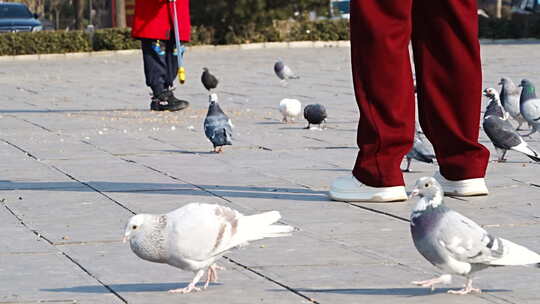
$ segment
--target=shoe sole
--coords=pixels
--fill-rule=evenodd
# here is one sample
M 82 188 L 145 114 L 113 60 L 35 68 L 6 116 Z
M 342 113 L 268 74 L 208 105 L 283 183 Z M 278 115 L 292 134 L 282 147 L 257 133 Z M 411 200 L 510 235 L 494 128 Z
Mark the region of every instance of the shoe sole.
M 467 197 L 482 196 L 486 196 L 490 193 L 489 192 L 485 191 L 475 191 L 467 192 L 449 191 L 444 191 L 444 194 L 448 196 Z
M 489 194 L 489 192 L 485 183 L 484 179 L 472 179 L 460 182 L 462 184 L 457 186 L 453 183 L 449 183 L 438 171 L 434 176 L 434 177 L 439 183 L 443 189 L 444 195 L 451 196 L 462 197 L 485 196 Z
M 174 112 L 178 111 L 183 110 L 189 107 L 189 104 L 188 106 L 176 108 L 170 109 L 160 109 L 152 108 L 151 106 L 151 111 L 157 111 L 166 112 L 164 111 L 170 112 Z
M 405 201 L 408 199 L 407 195 L 391 196 L 390 197 L 382 195 L 373 195 L 369 197 L 363 198 L 358 198 L 358 195 L 351 193 L 346 194 L 333 192 L 329 190 L 328 195 L 331 199 L 335 201 L 356 202 L 372 202 L 385 203 L 400 202 Z

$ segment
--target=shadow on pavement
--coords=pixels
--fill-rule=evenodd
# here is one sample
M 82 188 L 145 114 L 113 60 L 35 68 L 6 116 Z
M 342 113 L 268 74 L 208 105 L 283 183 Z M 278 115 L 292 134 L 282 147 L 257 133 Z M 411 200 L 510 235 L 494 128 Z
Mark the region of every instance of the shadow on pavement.
M 21 113 L 93 113 L 93 112 L 97 113 L 104 112 L 108 113 L 113 112 L 151 112 L 147 109 L 133 108 L 115 108 L 113 109 L 22 109 L 4 110 L 0 110 L 0 114 Z
M 293 289 L 299 292 L 316 293 L 333 293 L 340 294 L 363 295 L 383 295 L 406 296 L 426 296 L 438 294 L 446 294 L 450 290 L 455 290 L 460 288 L 438 288 L 433 291 L 428 288 L 419 288 L 412 287 L 410 288 L 360 288 L 330 289 L 306 289 L 302 288 L 298 289 Z M 509 292 L 512 290 L 500 289 L 482 289 L 482 293 Z M 279 289 L 275 289 L 274 291 L 279 291 Z
M 102 192 L 117 193 L 134 193 L 159 194 L 201 196 L 216 196 L 243 198 L 251 198 L 274 199 L 308 201 L 328 201 L 326 191 L 316 191 L 304 188 L 263 187 L 239 186 L 213 185 L 197 185 L 177 183 L 148 183 L 93 181 L 85 181 L 84 183 L 72 182 L 24 182 L 5 180 L 0 180 L 0 191 L 11 190 L 63 191 L 84 192 L 94 192 L 96 189 Z
M 123 292 L 167 292 L 168 290 L 187 287 L 188 283 L 135 283 L 131 284 L 116 284 L 106 285 L 116 292 L 122 293 Z M 41 291 L 56 292 L 90 293 L 110 293 L 110 291 L 102 285 L 84 285 L 82 286 L 78 286 L 62 288 L 46 289 L 41 289 Z M 222 285 L 217 283 L 211 283 L 209 288 L 216 285 Z M 202 284 L 201 284 L 196 285 L 201 288 Z

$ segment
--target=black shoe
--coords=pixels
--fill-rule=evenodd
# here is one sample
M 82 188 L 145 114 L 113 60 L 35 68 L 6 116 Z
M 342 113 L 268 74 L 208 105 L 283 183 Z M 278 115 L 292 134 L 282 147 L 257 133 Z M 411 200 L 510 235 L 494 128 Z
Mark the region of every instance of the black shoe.
M 152 97 L 152 100 L 150 105 L 150 109 L 154 111 L 177 111 L 185 109 L 189 106 L 189 102 L 182 100 L 176 98 L 171 90 L 165 90 L 159 94 Z

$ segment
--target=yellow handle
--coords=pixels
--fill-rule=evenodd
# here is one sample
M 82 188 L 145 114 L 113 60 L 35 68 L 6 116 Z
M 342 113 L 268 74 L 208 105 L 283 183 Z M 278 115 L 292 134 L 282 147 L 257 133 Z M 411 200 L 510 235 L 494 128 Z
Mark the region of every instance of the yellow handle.
M 184 84 L 186 79 L 185 72 L 185 71 L 184 67 L 180 67 L 178 70 L 178 77 L 180 84 Z

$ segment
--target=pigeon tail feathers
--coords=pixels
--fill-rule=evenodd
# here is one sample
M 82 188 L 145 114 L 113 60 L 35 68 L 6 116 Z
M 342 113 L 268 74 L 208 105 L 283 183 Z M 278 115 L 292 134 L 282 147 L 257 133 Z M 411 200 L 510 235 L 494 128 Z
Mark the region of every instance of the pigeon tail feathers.
M 418 157 L 417 160 L 422 162 L 429 163 L 433 163 L 434 161 L 435 155 L 426 155 L 419 153 L 416 156 Z
M 504 249 L 504 253 L 502 257 L 494 260 L 489 263 L 490 265 L 497 266 L 517 266 L 532 265 L 536 265 L 540 264 L 540 255 L 522 246 L 502 238 L 498 238 L 502 241 L 502 246 Z
M 526 154 L 529 158 L 536 162 L 540 162 L 540 158 L 539 157 L 527 154 Z
M 289 236 L 294 231 L 294 227 L 286 225 L 273 225 L 282 217 L 278 211 L 270 211 L 263 213 L 249 216 L 245 216 L 239 219 L 239 231 L 243 231 L 245 235 L 244 234 L 245 241 L 252 241 L 269 237 L 276 237 Z
M 536 162 L 540 162 L 540 157 L 537 152 L 530 148 L 526 142 L 522 142 L 522 143 L 518 145 L 511 148 L 513 150 L 520 152 L 524 154 Z

